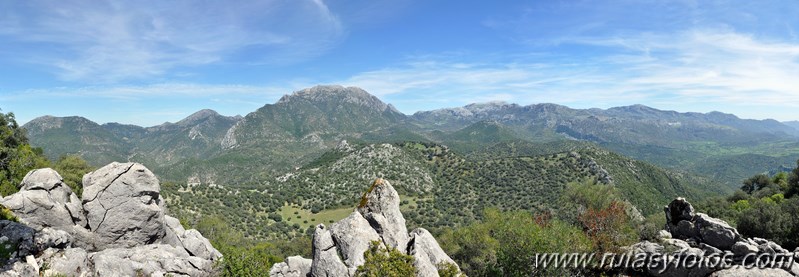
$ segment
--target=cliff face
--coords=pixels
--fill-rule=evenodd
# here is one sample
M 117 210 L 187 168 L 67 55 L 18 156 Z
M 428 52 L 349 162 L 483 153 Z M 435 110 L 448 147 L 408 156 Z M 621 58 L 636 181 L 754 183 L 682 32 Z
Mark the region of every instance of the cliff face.
M 384 247 L 396 249 L 402 253 L 413 256 L 417 276 L 438 276 L 438 268 L 443 264 L 457 265 L 441 248 L 435 239 L 427 230 L 420 228 L 408 232 L 405 224 L 405 220 L 400 211 L 400 200 L 398 194 L 388 181 L 377 179 L 369 190 L 363 197 L 359 206 L 346 218 L 332 224 L 328 227 L 322 224 L 317 225 L 314 234 L 312 260 L 297 256 L 288 258 L 285 262 L 274 265 L 270 271 L 270 276 L 277 277 L 324 276 L 354 276 L 358 266 L 365 264 L 364 255 L 372 241 L 377 241 Z
M 6 207 L 18 218 L 19 222 L 0 220 L 0 244 L 11 251 L 0 276 L 33 276 L 63 274 L 69 276 L 165 276 L 206 276 L 214 274 L 214 263 L 223 257 L 197 230 L 185 230 L 176 219 L 166 215 L 158 179 L 146 167 L 136 163 L 113 163 L 85 175 L 83 179 L 84 188 L 82 197 L 78 197 L 64 182 L 57 172 L 49 168 L 34 170 L 28 173 L 20 185 L 20 191 L 0 200 L 0 204 Z

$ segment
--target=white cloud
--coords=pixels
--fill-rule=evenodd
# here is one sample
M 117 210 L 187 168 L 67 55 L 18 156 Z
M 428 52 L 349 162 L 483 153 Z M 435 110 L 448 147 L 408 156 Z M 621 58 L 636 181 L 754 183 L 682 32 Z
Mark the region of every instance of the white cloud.
M 344 34 L 343 25 L 322 0 L 310 0 L 212 1 L 199 4 L 195 1 L 184 0 L 172 1 L 55 1 L 34 0 L 30 1 L 5 1 L 0 7 L 5 13 L 0 12 L 0 41 L 20 43 L 17 56 L 21 60 L 52 66 L 62 79 L 101 82 L 113 82 L 118 80 L 162 76 L 174 69 L 187 66 L 196 66 L 222 62 L 261 63 L 286 63 L 306 59 L 320 54 L 336 44 Z M 235 58 L 242 51 L 246 52 L 246 58 Z
M 415 104 L 426 101 L 447 102 L 449 106 L 465 104 L 471 101 L 506 100 L 524 104 L 546 102 L 552 102 L 582 107 L 605 107 L 643 103 L 656 106 L 676 107 L 689 106 L 696 108 L 697 102 L 702 103 L 705 110 L 729 110 L 730 106 L 742 107 L 777 108 L 799 107 L 799 52 L 799 44 L 782 41 L 773 41 L 724 29 L 720 30 L 693 30 L 684 32 L 656 34 L 649 33 L 618 37 L 576 38 L 559 38 L 559 43 L 592 47 L 592 51 L 609 54 L 593 55 L 588 58 L 531 56 L 510 61 L 466 63 L 468 55 L 458 57 L 444 56 L 440 57 L 428 56 L 423 63 L 416 60 L 392 67 L 358 74 L 344 81 L 346 85 L 360 86 L 373 93 L 395 99 L 415 98 L 421 101 L 403 100 Z M 750 117 L 785 117 L 785 115 L 758 115 L 749 113 Z M 498 95 L 493 99 L 488 99 L 485 95 Z
M 17 92 L 9 92 L 0 96 L 0 100 L 11 101 L 20 101 L 34 99 L 73 98 L 124 100 L 141 100 L 163 98 L 202 99 L 217 99 L 221 102 L 230 101 L 241 101 L 235 99 L 255 96 L 261 98 L 274 98 L 292 91 L 293 87 L 287 86 L 220 85 L 184 83 L 163 83 L 140 86 L 103 86 L 81 87 L 66 87 L 46 89 L 33 89 Z M 227 99 L 218 98 L 225 95 Z

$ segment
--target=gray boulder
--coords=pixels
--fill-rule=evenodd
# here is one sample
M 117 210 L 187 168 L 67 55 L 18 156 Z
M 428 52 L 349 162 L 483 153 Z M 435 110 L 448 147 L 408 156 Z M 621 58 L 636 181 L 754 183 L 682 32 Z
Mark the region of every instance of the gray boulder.
M 324 224 L 318 224 L 315 230 L 312 247 L 313 255 L 311 270 L 311 274 L 314 276 L 350 276 L 349 271 L 343 262 L 340 258 L 339 253 L 332 236 L 331 232 L 325 228 Z
M 680 221 L 685 220 L 692 221 L 694 215 L 694 209 L 692 205 L 682 197 L 678 197 L 670 203 L 665 208 L 667 223 L 676 224 Z
M 66 248 L 71 246 L 73 240 L 73 236 L 68 233 L 68 232 L 51 228 L 45 228 L 36 234 L 34 242 L 38 250 L 42 250 L 50 248 Z
M 168 274 L 172 276 L 210 276 L 214 274 L 213 262 L 199 257 L 192 256 L 183 249 L 164 244 L 153 244 L 149 245 L 144 245 L 131 248 L 120 248 L 108 249 L 98 252 L 89 254 L 89 260 L 93 266 L 93 270 L 92 274 L 96 276 L 164 276 Z
M 443 250 L 432 235 L 425 229 L 421 228 L 417 228 L 410 233 L 411 238 L 410 240 L 408 254 L 414 256 L 414 265 L 417 270 L 417 276 L 438 276 L 438 268 L 444 264 L 450 264 L 454 266 L 459 270 L 461 270 L 457 265 Z
M 81 248 L 55 249 L 51 248 L 44 251 L 39 258 L 37 258 L 38 263 L 42 265 L 46 263 L 49 266 L 40 273 L 45 276 L 51 276 L 59 274 L 67 276 L 89 276 L 92 274 L 87 252 Z
M 166 230 L 165 236 L 162 241 L 167 244 L 185 249 L 191 255 L 214 261 L 219 260 L 222 256 L 222 254 L 212 246 L 209 240 L 202 236 L 200 232 L 194 229 L 185 230 L 177 219 L 169 216 L 164 216 Z
M 369 222 L 375 229 L 382 239 L 383 243 L 388 247 L 394 248 L 406 254 L 409 237 L 405 220 L 400 210 L 400 200 L 398 194 L 388 181 L 378 178 L 373 184 L 370 189 L 364 196 L 358 210 Z
M 309 275 L 311 271 L 312 264 L 312 260 L 303 258 L 299 256 L 290 256 L 283 262 L 276 264 L 270 269 L 269 276 L 280 277 L 305 277 Z
M 86 213 L 89 228 L 95 235 L 95 247 L 99 250 L 116 247 L 131 247 L 153 243 L 164 237 L 164 215 L 160 203 L 160 185 L 154 174 L 142 165 L 137 163 L 118 163 L 114 162 L 84 176 L 83 181 L 83 207 Z
M 37 230 L 47 227 L 52 227 L 60 229 L 69 229 L 76 225 L 85 226 L 86 222 L 80 200 L 63 181 L 62 177 L 55 171 L 50 168 L 31 170 L 23 179 L 20 185 L 20 191 L 4 198 L 0 202 L 4 206 L 11 210 L 23 223 Z
M 695 223 L 696 227 L 699 231 L 703 242 L 707 244 L 723 250 L 730 250 L 735 243 L 741 239 L 741 237 L 737 230 L 722 220 L 714 218 L 702 213 L 698 213 L 696 216 Z
M 341 254 L 345 264 L 348 268 L 352 269 L 364 264 L 364 253 L 369 247 L 372 241 L 380 241 L 381 239 L 375 230 L 371 228 L 368 221 L 356 210 L 347 217 L 333 224 L 329 228 L 332 236 L 337 244 L 338 249 Z

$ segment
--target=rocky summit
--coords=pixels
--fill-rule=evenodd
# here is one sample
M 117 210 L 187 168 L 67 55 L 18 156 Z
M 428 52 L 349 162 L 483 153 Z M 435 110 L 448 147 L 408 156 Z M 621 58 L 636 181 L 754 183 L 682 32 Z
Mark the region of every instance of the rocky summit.
M 364 253 L 373 241 L 378 241 L 382 247 L 396 249 L 402 253 L 413 256 L 417 276 L 438 276 L 438 268 L 445 264 L 451 264 L 458 268 L 456 263 L 445 253 L 431 234 L 423 228 L 418 228 L 408 233 L 405 220 L 400 211 L 400 199 L 397 192 L 388 181 L 377 179 L 366 194 L 362 198 L 360 205 L 347 217 L 328 226 L 321 224 L 316 226 L 312 243 L 313 255 L 312 260 L 296 256 L 290 257 L 284 262 L 273 265 L 270 271 L 270 276 L 275 277 L 336 276 L 354 276 L 359 266 L 365 264 Z
M 686 264 L 680 263 L 651 264 L 645 268 L 639 268 L 651 276 L 700 276 L 723 277 L 746 276 L 799 276 L 799 264 L 789 261 L 799 259 L 799 249 L 793 252 L 783 249 L 780 245 L 762 238 L 745 238 L 726 222 L 709 216 L 703 213 L 696 213 L 692 205 L 683 198 L 677 198 L 664 208 L 666 220 L 665 230 L 661 231 L 658 241 L 642 241 L 631 246 L 629 250 L 636 255 L 674 257 L 687 260 L 692 259 L 706 261 L 693 266 L 674 266 Z M 774 259 L 776 266 L 758 267 L 755 260 L 759 256 L 768 256 Z M 723 257 L 729 257 L 725 263 L 719 263 Z
M 152 172 L 139 163 L 119 163 L 115 162 L 87 174 L 83 178 L 84 190 L 80 198 L 64 183 L 62 177 L 54 170 L 48 168 L 35 170 L 28 173 L 20 184 L 19 191 L 0 200 L 0 204 L 6 207 L 17 217 L 19 222 L 0 220 L 0 245 L 12 250 L 0 276 L 50 276 L 59 274 L 69 276 L 207 276 L 215 274 L 214 263 L 223 257 L 196 229 L 185 230 L 176 219 L 165 214 L 164 202 L 160 195 L 160 183 Z

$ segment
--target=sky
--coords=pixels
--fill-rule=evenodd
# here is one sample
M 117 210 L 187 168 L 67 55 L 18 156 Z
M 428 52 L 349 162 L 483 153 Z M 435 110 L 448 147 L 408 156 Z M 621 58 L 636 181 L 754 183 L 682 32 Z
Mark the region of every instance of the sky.
M 666 110 L 702 112 L 719 111 L 755 119 L 799 120 L 799 1 L 680 1 L 676 0 L 598 1 L 573 1 L 313 0 L 193 1 L 8 0 L 0 2 L 0 110 L 14 113 L 20 124 L 43 115 L 64 116 L 79 115 L 99 123 L 115 122 L 148 126 L 178 121 L 203 108 L 213 109 L 224 115 L 244 115 L 297 90 L 321 84 L 337 84 L 362 88 L 405 113 L 500 100 L 520 104 L 555 103 L 577 108 L 603 108 L 639 104 Z

